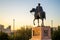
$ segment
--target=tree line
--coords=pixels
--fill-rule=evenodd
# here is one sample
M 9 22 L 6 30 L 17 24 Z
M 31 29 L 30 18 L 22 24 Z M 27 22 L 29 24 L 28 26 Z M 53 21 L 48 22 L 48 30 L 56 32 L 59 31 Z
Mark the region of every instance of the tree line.
M 25 28 L 23 27 L 19 30 L 18 30 L 10 35 L 6 34 L 8 33 L 0 32 L 0 40 L 29 40 L 32 36 L 32 28 L 27 28 L 29 27 Z M 60 26 L 58 26 L 58 30 L 53 31 L 51 27 L 51 36 L 52 40 L 60 40 Z
M 32 33 L 32 28 L 26 27 L 27 28 L 21 27 L 21 29 L 19 30 L 14 31 L 16 32 L 11 33 L 11 35 L 6 34 L 8 33 L 0 32 L 0 40 L 29 40 L 32 36 L 31 37 Z

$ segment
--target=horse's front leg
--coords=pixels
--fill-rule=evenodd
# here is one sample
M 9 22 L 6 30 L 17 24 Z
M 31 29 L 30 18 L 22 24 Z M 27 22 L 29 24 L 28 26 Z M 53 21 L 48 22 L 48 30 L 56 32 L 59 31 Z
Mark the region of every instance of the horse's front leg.
M 34 18 L 33 23 L 35 26 L 35 20 Z

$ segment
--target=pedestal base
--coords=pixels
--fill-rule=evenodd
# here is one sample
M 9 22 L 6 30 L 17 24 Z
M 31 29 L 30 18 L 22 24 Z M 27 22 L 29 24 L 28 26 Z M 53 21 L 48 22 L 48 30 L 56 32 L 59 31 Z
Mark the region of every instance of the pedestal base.
M 44 26 L 46 27 L 33 27 L 32 30 L 32 36 L 31 40 L 51 40 L 51 28 L 48 26 Z

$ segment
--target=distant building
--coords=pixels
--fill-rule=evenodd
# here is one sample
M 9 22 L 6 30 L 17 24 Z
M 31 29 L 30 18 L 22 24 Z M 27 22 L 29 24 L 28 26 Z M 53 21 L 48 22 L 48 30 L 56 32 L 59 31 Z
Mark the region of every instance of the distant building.
M 0 23 L 0 31 L 4 30 L 4 25 L 1 25 Z
M 8 34 L 9 36 L 11 33 L 11 26 L 8 26 L 5 30 L 4 25 L 1 25 L 0 23 L 0 31 L 1 31 Z

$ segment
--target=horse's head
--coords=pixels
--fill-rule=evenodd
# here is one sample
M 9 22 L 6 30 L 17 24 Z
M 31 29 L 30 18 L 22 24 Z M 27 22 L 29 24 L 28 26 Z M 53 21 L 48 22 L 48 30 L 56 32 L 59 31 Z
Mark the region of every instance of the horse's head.
M 33 9 L 29 12 L 35 12 L 35 8 L 31 8 Z

